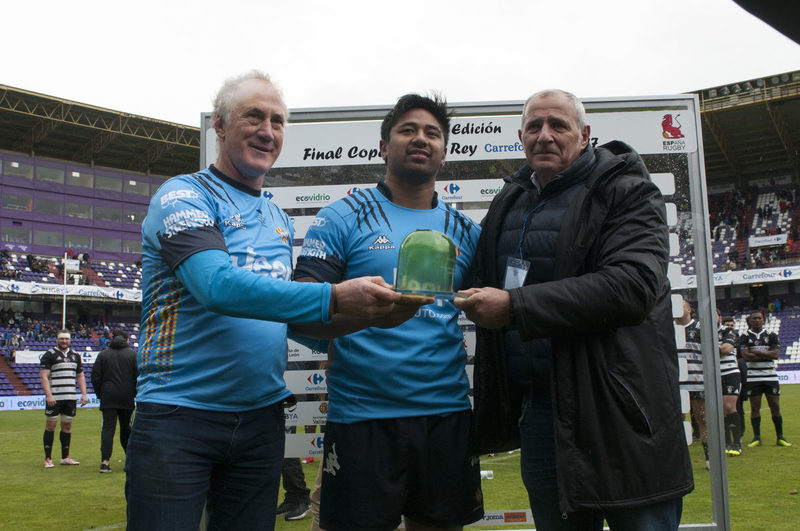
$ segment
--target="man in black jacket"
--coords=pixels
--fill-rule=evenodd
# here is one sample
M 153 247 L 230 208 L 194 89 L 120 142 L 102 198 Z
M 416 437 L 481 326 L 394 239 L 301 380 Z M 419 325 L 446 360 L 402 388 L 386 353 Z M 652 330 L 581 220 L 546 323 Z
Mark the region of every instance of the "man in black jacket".
M 461 293 L 470 296 L 455 302 L 477 324 L 474 449 L 479 454 L 522 446 L 522 473 L 538 530 L 601 529 L 605 518 L 612 529 L 675 529 L 679 526 L 683 496 L 694 488 L 683 428 L 678 385 L 678 367 L 667 270 L 669 244 L 664 201 L 638 155 L 622 141 L 595 148 L 590 145 L 583 104 L 572 94 L 552 89 L 532 95 L 525 104 L 519 137 L 528 163 L 506 181 L 487 213 L 474 264 L 476 287 Z
M 128 345 L 128 334 L 123 330 L 118 329 L 113 331 L 110 347 L 100 352 L 95 361 L 92 372 L 92 383 L 96 394 L 99 399 L 103 419 L 101 435 L 101 458 L 100 473 L 111 473 L 110 463 L 117 420 L 120 426 L 120 445 L 126 450 L 131 428 L 131 419 L 135 407 L 136 383 L 138 373 L 136 355 Z

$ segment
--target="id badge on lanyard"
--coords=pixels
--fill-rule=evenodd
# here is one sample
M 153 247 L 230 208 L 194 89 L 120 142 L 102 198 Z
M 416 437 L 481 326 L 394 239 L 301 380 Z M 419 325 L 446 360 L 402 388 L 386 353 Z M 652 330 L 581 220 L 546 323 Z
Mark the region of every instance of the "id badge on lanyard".
M 503 288 L 505 290 L 518 288 L 523 286 L 528 272 L 530 268 L 531 262 L 517 257 L 508 257 Z
M 547 200 L 542 201 L 529 211 L 525 217 L 523 224 L 519 242 L 515 256 L 509 256 L 507 260 L 503 289 L 515 289 L 523 286 L 532 262 L 522 258 L 522 246 L 528 222 L 531 216 L 546 205 Z

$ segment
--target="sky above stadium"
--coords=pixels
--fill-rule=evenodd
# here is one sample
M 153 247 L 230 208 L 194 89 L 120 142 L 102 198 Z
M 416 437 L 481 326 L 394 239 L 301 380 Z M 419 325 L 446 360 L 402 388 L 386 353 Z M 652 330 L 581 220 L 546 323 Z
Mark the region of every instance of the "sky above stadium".
M 0 84 L 129 113 L 196 126 L 223 80 L 255 67 L 269 73 L 282 89 L 289 108 L 392 104 L 402 93 L 438 90 L 451 102 L 520 100 L 543 88 L 563 88 L 583 97 L 623 97 L 680 93 L 800 69 L 800 46 L 728 0 L 482 0 L 230 0 L 214 2 L 203 0 L 139 0 L 135 2 L 41 0 L 33 2 L 3 2 L 2 11 Z

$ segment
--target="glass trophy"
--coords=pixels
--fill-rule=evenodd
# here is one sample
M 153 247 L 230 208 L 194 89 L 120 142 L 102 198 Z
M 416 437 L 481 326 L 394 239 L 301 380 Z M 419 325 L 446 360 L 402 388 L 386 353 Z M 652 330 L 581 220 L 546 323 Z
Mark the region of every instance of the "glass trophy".
M 456 248 L 452 241 L 442 233 L 434 230 L 418 230 L 409 234 L 403 241 L 399 249 L 396 279 L 396 291 L 402 293 L 407 300 L 421 300 L 435 298 L 450 299 L 454 297 L 453 288 L 456 259 Z

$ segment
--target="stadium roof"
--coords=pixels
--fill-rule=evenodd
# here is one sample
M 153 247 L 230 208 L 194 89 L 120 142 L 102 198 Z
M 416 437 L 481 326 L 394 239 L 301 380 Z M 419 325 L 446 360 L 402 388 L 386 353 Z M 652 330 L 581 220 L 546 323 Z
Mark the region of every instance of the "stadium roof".
M 200 152 L 199 128 L 128 114 L 6 86 L 0 84 L 0 150 L 71 161 L 149 174 L 168 176 L 194 171 L 198 168 Z M 800 70 L 696 91 L 700 98 L 706 173 L 708 180 L 714 182 L 734 180 L 741 184 L 749 178 L 797 172 L 800 167 Z

